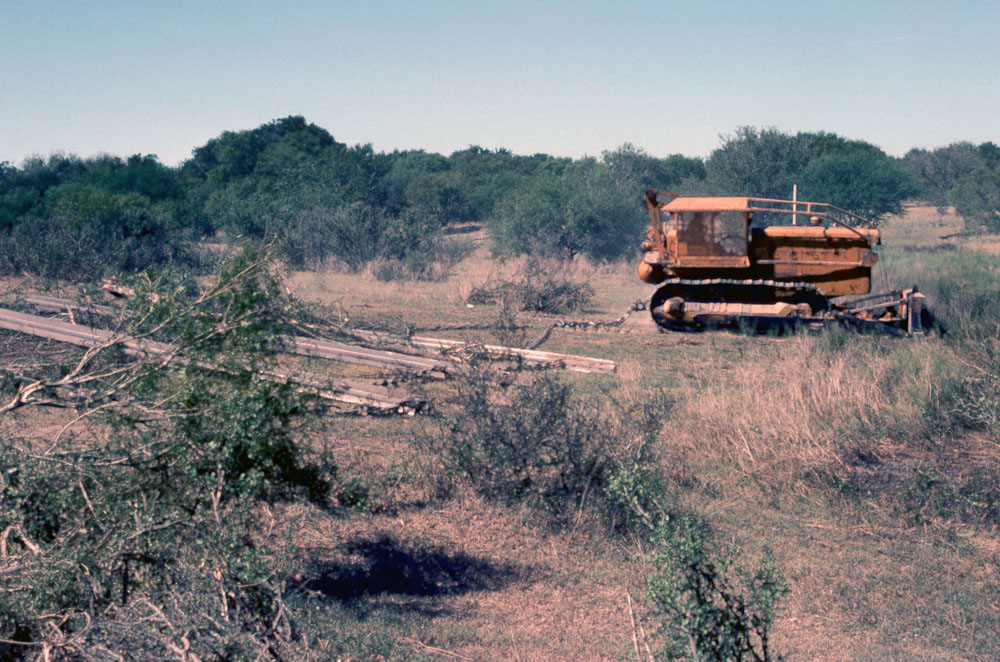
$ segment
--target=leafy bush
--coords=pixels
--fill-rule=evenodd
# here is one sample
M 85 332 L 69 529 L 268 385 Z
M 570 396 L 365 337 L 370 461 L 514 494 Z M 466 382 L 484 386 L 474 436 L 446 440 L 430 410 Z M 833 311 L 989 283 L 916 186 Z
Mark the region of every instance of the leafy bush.
M 329 257 L 335 258 L 355 270 L 386 252 L 386 243 L 392 220 L 380 211 L 361 202 L 338 208 L 305 211 L 297 215 L 285 230 L 284 241 L 288 258 L 291 264 L 298 267 L 319 263 Z
M 775 569 L 771 553 L 766 551 L 755 571 L 750 571 L 737 564 L 735 551 L 713 547 L 706 526 L 691 517 L 685 517 L 668 529 L 664 526 L 656 559 L 658 571 L 650 581 L 649 597 L 661 626 L 661 633 L 665 641 L 662 652 L 667 659 L 687 659 L 692 661 L 739 662 L 748 661 L 763 662 L 783 659 L 770 649 L 770 632 L 778 602 L 788 592 Z
M 335 469 L 304 452 L 294 441 L 308 414 L 304 398 L 287 385 L 259 378 L 254 369 L 267 367 L 279 333 L 287 330 L 282 319 L 287 306 L 267 265 L 248 252 L 222 266 L 215 282 L 203 289 L 187 278 L 138 282 L 127 334 L 145 340 L 169 337 L 177 342 L 172 368 L 160 357 L 126 359 L 113 345 L 101 346 L 54 368 L 55 381 L 42 377 L 29 388 L 7 393 L 0 415 L 9 416 L 55 383 L 91 390 L 79 413 L 97 426 L 100 444 L 65 431 L 42 442 L 8 436 L 0 457 L 0 528 L 4 530 L 0 597 L 0 658 L 108 660 L 124 650 L 137 659 L 239 659 L 252 656 L 278 660 L 296 656 L 295 618 L 283 597 L 291 555 L 285 526 L 276 524 L 271 504 L 304 497 L 325 504 Z
M 310 267 L 332 259 L 355 271 L 372 264 L 372 272 L 380 280 L 394 280 L 404 278 L 431 280 L 439 278 L 468 253 L 470 245 L 445 239 L 436 219 L 410 211 L 397 218 L 389 216 L 379 209 L 360 202 L 329 209 L 318 209 L 300 213 L 289 223 L 282 235 L 282 243 L 289 261 L 295 267 Z
M 598 259 L 611 259 L 631 253 L 645 223 L 645 218 L 638 192 L 620 189 L 610 169 L 591 158 L 574 162 L 551 161 L 540 167 L 538 172 L 499 201 L 489 221 L 495 252 L 508 255 L 525 254 L 567 256 L 582 254 Z
M 411 280 L 436 281 L 446 278 L 453 268 L 464 259 L 475 249 L 471 242 L 445 237 L 438 230 L 425 235 L 413 237 L 412 243 L 406 243 L 399 257 L 378 257 L 370 263 L 371 271 L 379 281 Z M 414 234 L 412 228 L 408 234 Z
M 519 372 L 517 380 L 499 379 L 494 371 L 476 365 L 459 390 L 456 415 L 443 419 L 441 427 L 418 441 L 439 456 L 452 480 L 463 481 L 487 498 L 509 502 L 522 501 L 541 505 L 558 520 L 579 512 L 588 504 L 611 525 L 646 536 L 667 512 L 668 493 L 651 449 L 669 405 L 661 397 L 630 404 L 577 397 L 569 385 L 550 374 Z
M 178 238 L 169 231 L 167 214 L 139 193 L 115 194 L 86 189 L 62 190 L 51 213 L 21 217 L 8 234 L 0 235 L 0 269 L 6 272 L 25 272 L 50 277 L 84 280 L 163 265 L 181 253 Z
M 570 387 L 549 375 L 541 375 L 523 387 L 496 383 L 487 370 L 473 375 L 458 392 L 460 416 L 447 420 L 442 434 L 424 440 L 425 445 L 438 452 L 449 469 L 466 480 L 485 496 L 501 500 L 535 500 L 559 512 L 569 503 L 578 504 L 591 484 L 601 480 L 607 457 L 607 443 L 599 420 L 577 403 L 572 402 Z

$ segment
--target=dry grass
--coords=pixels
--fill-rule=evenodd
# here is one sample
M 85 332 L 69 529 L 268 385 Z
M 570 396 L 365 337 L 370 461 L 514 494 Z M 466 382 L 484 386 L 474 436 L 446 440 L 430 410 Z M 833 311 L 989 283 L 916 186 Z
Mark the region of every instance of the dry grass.
M 835 461 L 858 451 L 879 452 L 898 444 L 894 437 L 906 432 L 924 433 L 923 405 L 935 398 L 936 385 L 946 378 L 944 371 L 955 371 L 951 350 L 938 340 L 928 339 L 915 348 L 872 338 L 849 338 L 846 351 L 831 350 L 829 338 L 802 335 L 750 347 L 738 362 L 722 361 L 715 370 L 683 380 L 679 387 L 683 402 L 672 423 L 671 442 L 709 461 L 722 461 L 746 474 L 754 473 L 775 480 L 786 480 L 797 473 Z
M 907 501 L 917 470 L 939 472 L 958 485 L 972 471 L 1000 467 L 1000 445 L 995 431 L 941 432 L 927 416 L 945 384 L 964 370 L 953 341 L 929 338 L 913 342 L 833 333 L 775 338 L 722 333 L 658 334 L 642 312 L 622 330 L 556 331 L 543 348 L 615 359 L 620 363 L 616 377 L 567 376 L 580 394 L 634 402 L 661 388 L 676 400 L 658 448 L 679 503 L 704 515 L 722 538 L 754 555 L 766 544 L 773 548 L 792 589 L 777 624 L 775 646 L 797 660 L 995 660 L 1000 646 L 1000 538 L 992 525 L 910 508 Z M 617 538 L 591 517 L 559 529 L 533 511 L 487 503 L 468 490 L 442 494 L 435 478 L 440 463 L 418 450 L 411 439 L 430 422 L 416 418 L 334 420 L 310 441 L 332 448 L 344 475 L 357 477 L 372 490 L 367 508 L 336 514 L 313 511 L 294 541 L 303 555 L 303 581 L 329 579 L 316 596 L 331 632 L 322 649 L 333 659 L 613 660 L 633 658 L 625 591 L 640 599 L 650 569 L 643 541 Z M 332 269 L 291 274 L 287 284 L 295 294 L 355 323 L 380 322 L 459 339 L 485 339 L 496 313 L 495 306 L 466 307 L 468 290 L 490 278 L 516 273 L 520 260 L 493 261 L 483 245 L 440 282 L 379 282 L 369 276 Z M 890 276 L 928 282 L 940 277 L 942 259 L 972 255 L 981 239 L 941 238 L 961 231 L 961 220 L 926 209 L 910 209 L 904 219 L 892 219 L 883 230 Z M 653 289 L 635 279 L 633 263 L 597 265 L 581 260 L 558 266 L 569 279 L 588 283 L 596 290 L 591 308 L 572 316 L 594 320 L 615 318 L 635 299 L 647 299 Z M 419 572 L 394 584 L 384 581 L 391 572 L 357 550 L 372 549 Z M 49 433 L 63 418 L 47 414 L 18 421 Z M 424 385 L 440 408 L 448 408 L 450 384 Z M 530 337 L 553 321 L 551 316 L 525 314 Z M 327 367 L 331 374 L 374 377 L 369 369 Z M 351 568 L 379 567 L 372 576 Z

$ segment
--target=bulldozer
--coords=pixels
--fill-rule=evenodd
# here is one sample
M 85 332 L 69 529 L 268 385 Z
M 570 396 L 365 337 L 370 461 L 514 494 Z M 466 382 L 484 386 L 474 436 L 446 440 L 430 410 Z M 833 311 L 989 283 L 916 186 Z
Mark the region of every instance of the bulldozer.
M 872 272 L 879 259 L 880 232 L 869 220 L 827 203 L 748 197 L 687 197 L 651 188 L 642 195 L 651 220 L 637 273 L 642 281 L 659 285 L 648 306 L 654 321 L 662 329 L 674 331 L 698 331 L 714 327 L 738 327 L 762 330 L 820 326 L 835 323 L 879 330 L 904 337 L 919 333 L 931 322 L 924 295 L 915 287 L 872 293 Z

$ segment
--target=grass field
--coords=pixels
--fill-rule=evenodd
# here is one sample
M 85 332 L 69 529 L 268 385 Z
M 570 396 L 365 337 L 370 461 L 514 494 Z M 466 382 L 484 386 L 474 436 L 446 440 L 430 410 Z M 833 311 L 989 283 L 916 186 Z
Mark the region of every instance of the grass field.
M 672 507 L 707 520 L 719 541 L 740 558 L 756 559 L 769 547 L 790 589 L 778 610 L 772 647 L 795 660 L 996 660 L 1000 654 L 1000 425 L 997 409 L 1000 388 L 1000 268 L 997 238 L 961 237 L 961 219 L 919 206 L 884 225 L 883 276 L 894 286 L 918 284 L 949 333 L 906 340 L 836 330 L 779 337 L 720 332 L 664 335 L 639 311 L 620 327 L 591 330 L 555 329 L 541 349 L 612 359 L 620 366 L 615 376 L 567 373 L 563 377 L 587 403 L 636 403 L 658 393 L 665 405 L 653 451 Z M 437 417 L 462 417 L 455 406 L 462 384 L 414 383 L 436 403 L 434 416 L 332 419 L 304 441 L 332 450 L 344 476 L 351 476 L 355 506 L 331 512 L 296 503 L 278 512 L 299 525 L 292 535 L 301 563 L 294 583 L 308 591 L 317 625 L 316 660 L 634 660 L 633 633 L 656 642 L 657 625 L 645 597 L 653 566 L 651 543 L 638 536 L 617 534 L 597 513 L 585 508 L 558 522 L 533 505 L 490 500 L 450 476 L 424 440 L 441 432 Z M 515 273 L 522 263 L 491 260 L 480 233 L 472 236 L 479 246 L 444 281 L 382 283 L 369 275 L 323 270 L 290 273 L 286 287 L 325 316 L 347 325 L 480 342 L 510 341 L 511 321 L 526 344 L 559 317 L 595 321 L 613 319 L 653 291 L 635 277 L 634 264 L 553 264 L 548 267 L 594 288 L 592 303 L 583 311 L 559 316 L 511 311 L 465 301 L 474 286 Z M 59 414 L 32 414 L 17 424 L 34 426 L 40 437 L 61 425 Z M 343 376 L 377 378 L 379 369 L 342 368 Z M 6 286 L 20 292 L 32 284 L 12 281 Z M 641 628 L 633 628 L 629 596 Z M 631 439 L 610 440 L 624 449 Z
M 908 341 L 838 332 L 775 338 L 716 332 L 693 335 L 658 334 L 640 312 L 620 329 L 592 331 L 555 330 L 543 349 L 615 359 L 621 365 L 617 377 L 569 376 L 580 392 L 596 397 L 631 398 L 661 388 L 677 400 L 658 441 L 674 498 L 707 518 L 723 537 L 751 558 L 770 546 L 791 587 L 776 624 L 776 648 L 799 660 L 996 659 L 1000 646 L 1000 571 L 997 527 L 1000 523 L 1000 448 L 995 426 L 954 419 L 978 370 L 996 370 L 985 358 L 995 344 L 998 315 L 996 239 L 962 238 L 960 219 L 925 208 L 911 208 L 905 217 L 891 219 L 883 229 L 885 277 L 894 285 L 919 284 L 950 330 L 949 335 Z M 334 554 L 357 541 L 382 541 L 381 553 L 419 559 L 438 552 L 451 560 L 419 567 L 418 572 L 441 573 L 448 590 L 410 591 L 380 585 L 342 603 L 340 628 L 361 659 L 378 646 L 386 657 L 552 660 L 633 658 L 626 593 L 641 599 L 650 569 L 640 542 L 616 539 L 589 518 L 557 529 L 528 510 L 503 508 L 464 491 L 442 500 L 427 481 L 435 462 L 413 450 L 411 436 L 421 420 L 358 421 L 332 432 L 361 475 L 376 485 L 374 512 L 360 512 L 309 533 L 309 542 Z M 442 282 L 381 284 L 363 276 L 335 273 L 295 273 L 290 281 L 294 293 L 370 324 L 395 325 L 420 334 L 492 342 L 497 311 L 488 306 L 467 307 L 464 295 L 476 284 L 516 269 L 517 263 L 498 264 L 481 248 Z M 568 277 L 586 281 L 596 290 L 591 307 L 574 317 L 594 320 L 615 318 L 635 300 L 648 298 L 651 289 L 635 279 L 632 264 L 595 266 L 579 263 L 562 267 Z M 551 315 L 518 315 L 529 339 L 551 322 Z M 463 580 L 452 575 L 458 558 L 474 567 Z

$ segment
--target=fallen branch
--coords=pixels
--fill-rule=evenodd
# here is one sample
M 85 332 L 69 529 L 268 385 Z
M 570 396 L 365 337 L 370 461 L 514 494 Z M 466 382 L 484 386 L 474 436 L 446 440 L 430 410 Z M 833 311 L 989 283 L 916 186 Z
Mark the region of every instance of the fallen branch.
M 331 340 L 298 336 L 282 336 L 290 352 L 300 355 L 405 371 L 423 376 L 442 379 L 447 377 L 453 366 L 447 362 L 425 357 L 367 348 Z M 41 312 L 58 313 L 69 311 L 93 313 L 109 316 L 116 313 L 115 309 L 105 306 L 79 304 L 69 300 L 40 296 L 31 295 L 24 297 L 23 301 Z

